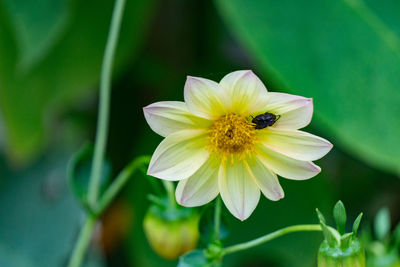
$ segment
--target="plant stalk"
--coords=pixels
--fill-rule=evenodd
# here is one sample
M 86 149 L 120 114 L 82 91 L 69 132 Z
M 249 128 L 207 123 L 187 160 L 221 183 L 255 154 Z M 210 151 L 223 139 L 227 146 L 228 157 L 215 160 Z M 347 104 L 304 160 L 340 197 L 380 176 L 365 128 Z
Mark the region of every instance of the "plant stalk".
M 91 215 L 89 215 L 86 219 L 84 224 L 79 234 L 79 236 L 74 248 L 72 255 L 69 262 L 68 267 L 77 267 L 81 266 L 82 263 L 87 249 L 90 242 L 91 237 L 96 221 L 97 220 L 95 216 Z
M 110 105 L 110 98 L 112 67 L 122 19 L 125 4 L 125 0 L 116 0 L 114 6 L 109 33 L 103 59 L 100 81 L 100 93 L 99 114 L 97 124 L 96 138 L 95 142 L 94 155 L 92 163 L 91 174 L 89 182 L 88 199 L 89 204 L 94 211 L 96 209 L 100 187 L 100 181 L 108 132 L 109 113 Z M 99 215 L 93 214 L 88 214 L 76 243 L 68 266 L 71 267 L 79 267 L 81 266 L 90 241 L 93 230 Z M 109 200 L 111 201 L 113 197 Z
M 175 188 L 173 182 L 164 180 L 162 180 L 164 186 L 167 193 L 167 194 L 169 201 L 170 206 L 172 209 L 176 209 L 177 208 L 177 204 L 175 198 Z
M 221 215 L 221 200 L 219 196 L 218 196 L 215 203 L 214 220 L 214 235 L 215 240 L 219 240 L 220 238 L 220 233 Z
M 107 140 L 109 116 L 110 102 L 111 80 L 113 61 L 118 40 L 121 23 L 125 4 L 125 0 L 116 0 L 114 7 L 109 33 L 103 59 L 100 81 L 100 93 L 99 114 L 97 124 L 96 138 L 90 179 L 88 200 L 93 209 L 96 205 L 100 187 L 100 180 L 102 168 L 102 164 L 104 160 L 105 150 Z
M 100 198 L 99 203 L 96 210 L 96 215 L 97 213 L 99 217 L 115 198 L 128 181 L 130 177 L 134 174 L 134 172 L 144 165 L 150 163 L 150 156 L 140 156 L 131 161 L 131 163 L 124 168 L 107 189 L 104 193 L 102 197 Z
M 262 244 L 279 237 L 287 234 L 295 232 L 310 231 L 320 231 L 322 230 L 319 224 L 310 224 L 308 225 L 296 225 L 287 227 L 268 234 L 247 242 L 242 243 L 227 247 L 223 249 L 222 255 L 226 255 L 251 248 Z

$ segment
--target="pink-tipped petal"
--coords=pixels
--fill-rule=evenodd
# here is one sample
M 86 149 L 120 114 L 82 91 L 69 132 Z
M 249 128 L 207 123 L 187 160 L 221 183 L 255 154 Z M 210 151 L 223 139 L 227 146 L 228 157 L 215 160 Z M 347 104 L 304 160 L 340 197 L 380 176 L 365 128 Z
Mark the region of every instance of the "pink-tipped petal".
M 260 189 L 263 194 L 269 199 L 273 201 L 276 201 L 284 197 L 284 192 L 275 173 L 270 170 L 256 157 L 254 159 L 247 161 L 247 167 L 252 177 Z
M 202 117 L 208 119 L 214 119 L 226 113 L 226 106 L 231 105 L 228 103 L 229 99 L 228 96 L 224 93 L 219 84 L 213 81 L 207 79 L 188 76 L 185 84 L 184 91 L 184 96 L 185 102 L 190 112 L 197 116 Z
M 254 181 L 250 176 L 250 174 L 242 161 L 231 164 L 222 164 L 219 172 L 218 179 L 220 194 L 225 205 L 234 216 L 242 221 L 248 218 L 257 206 L 260 196 L 260 190 Z
M 197 117 L 190 113 L 185 103 L 176 101 L 167 101 L 161 102 L 154 103 L 143 108 L 146 120 L 153 131 L 162 136 L 165 137 L 172 133 L 176 132 L 180 130 L 187 129 L 206 128 L 210 126 L 212 122 L 203 118 Z
M 282 93 L 269 92 L 269 102 L 268 106 L 267 111 L 275 114 L 280 116 L 280 117 L 273 126 L 277 128 L 292 129 L 298 129 L 302 128 L 306 126 L 310 123 L 312 117 L 313 111 L 313 106 L 312 99 L 299 96 Z
M 309 161 L 305 161 L 297 160 L 276 152 L 260 144 L 258 148 L 257 155 L 258 159 L 269 169 L 270 169 L 277 174 L 285 178 L 296 180 L 305 180 L 313 177 L 317 175 L 321 171 L 320 167 Z
M 231 96 L 232 102 L 231 111 L 237 114 L 241 114 L 247 116 L 252 114 L 261 113 L 265 112 L 268 102 L 268 98 L 267 89 L 261 81 L 252 71 L 248 70 L 244 70 L 240 71 L 236 71 L 228 74 L 220 81 L 220 86 Z
M 311 161 L 319 159 L 328 153 L 331 149 L 333 145 L 327 140 L 317 136 L 301 131 L 297 130 L 293 130 L 274 128 L 270 127 L 258 132 L 259 138 L 262 144 L 270 149 L 274 151 L 295 159 L 305 161 Z
M 210 158 L 202 167 L 191 176 L 189 178 L 179 181 L 176 191 L 176 198 L 177 202 L 183 206 L 189 207 L 200 206 L 205 204 L 213 200 L 217 196 L 219 192 L 218 185 L 218 170 L 219 165 L 215 167 L 215 163 Z
M 148 174 L 155 177 L 166 180 L 181 180 L 189 177 L 199 169 L 209 157 L 209 152 L 206 148 L 207 139 L 205 130 L 182 130 L 168 135 L 159 145 L 155 151 L 151 159 L 148 170 Z

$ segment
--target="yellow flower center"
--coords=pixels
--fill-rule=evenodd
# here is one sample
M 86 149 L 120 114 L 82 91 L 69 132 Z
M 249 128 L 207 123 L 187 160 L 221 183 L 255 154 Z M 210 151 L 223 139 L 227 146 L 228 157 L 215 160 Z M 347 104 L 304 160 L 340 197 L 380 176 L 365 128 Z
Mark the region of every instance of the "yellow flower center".
M 236 156 L 240 159 L 243 159 L 247 155 L 253 152 L 256 139 L 254 124 L 252 123 L 242 116 L 233 113 L 222 116 L 214 121 L 212 126 L 210 127 L 209 142 L 209 148 L 211 152 L 220 155 L 222 160 L 226 160 L 230 156 L 233 161 L 233 157 Z

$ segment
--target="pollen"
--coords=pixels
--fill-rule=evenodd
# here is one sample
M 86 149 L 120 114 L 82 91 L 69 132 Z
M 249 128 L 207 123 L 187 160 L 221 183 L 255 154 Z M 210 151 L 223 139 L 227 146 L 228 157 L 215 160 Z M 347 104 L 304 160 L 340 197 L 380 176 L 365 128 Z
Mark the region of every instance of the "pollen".
M 209 140 L 208 146 L 211 152 L 217 154 L 223 160 L 230 158 L 232 161 L 235 156 L 240 159 L 246 158 L 246 155 L 251 154 L 254 150 L 254 145 L 256 141 L 256 134 L 254 124 L 249 121 L 244 117 L 237 114 L 232 113 L 222 116 L 214 121 L 212 126 L 210 127 Z

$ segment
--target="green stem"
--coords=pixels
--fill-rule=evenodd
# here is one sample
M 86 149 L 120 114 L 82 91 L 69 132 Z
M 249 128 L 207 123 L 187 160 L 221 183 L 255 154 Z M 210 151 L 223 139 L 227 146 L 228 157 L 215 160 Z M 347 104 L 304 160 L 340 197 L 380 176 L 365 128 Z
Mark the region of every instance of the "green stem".
M 118 194 L 128 181 L 130 177 L 134 174 L 134 172 L 141 168 L 144 164 L 149 164 L 151 156 L 140 156 L 131 161 L 132 162 L 123 169 L 104 193 L 100 200 L 96 210 L 96 213 L 99 217 L 109 205 L 113 201 L 117 194 Z
M 108 132 L 109 111 L 110 101 L 111 75 L 114 56 L 118 39 L 121 22 L 125 3 L 125 0 L 116 0 L 114 7 L 109 33 L 104 55 L 101 72 L 100 83 L 100 94 L 99 113 L 97 127 L 95 146 L 90 179 L 88 201 L 91 206 L 95 208 L 99 192 L 102 163 L 103 163 Z
M 88 216 L 85 221 L 85 223 L 82 228 L 77 242 L 74 249 L 68 265 L 68 267 L 77 267 L 81 266 L 84 256 L 90 241 L 92 232 L 95 225 L 96 219 L 94 216 Z
M 214 229 L 215 239 L 218 240 L 220 239 L 220 231 L 221 213 L 221 200 L 219 196 L 218 196 L 215 203 L 214 220 Z
M 128 165 L 124 168 L 104 193 L 100 200 L 98 205 L 92 214 L 87 217 L 84 225 L 80 233 L 68 266 L 71 267 L 77 267 L 81 266 L 83 259 L 85 253 L 87 249 L 95 223 L 109 205 L 114 199 L 128 181 L 135 171 L 141 168 L 145 164 L 149 164 L 151 156 L 141 156 L 136 158 Z
M 176 209 L 177 208 L 177 204 L 175 198 L 175 188 L 173 182 L 164 180 L 162 180 L 162 181 L 167 193 L 170 205 L 170 206 L 172 209 Z
M 260 245 L 274 239 L 292 232 L 311 231 L 320 231 L 322 230 L 319 224 L 312 224 L 308 225 L 296 225 L 287 227 L 268 234 L 247 242 L 242 243 L 228 247 L 224 248 L 222 253 L 225 255 L 244 250 Z
M 96 139 L 90 179 L 89 184 L 88 200 L 91 207 L 96 208 L 100 187 L 100 178 L 102 169 L 102 165 L 104 157 L 108 131 L 109 112 L 110 98 L 111 78 L 112 65 L 119 33 L 124 8 L 125 4 L 125 0 L 116 0 L 114 7 L 110 28 L 103 60 L 100 81 L 100 92 L 99 115 L 97 125 Z M 89 214 L 76 242 L 68 267 L 77 267 L 81 266 L 85 254 L 88 247 L 93 229 L 98 218 L 99 215 Z M 109 197 L 110 201 L 114 197 Z

